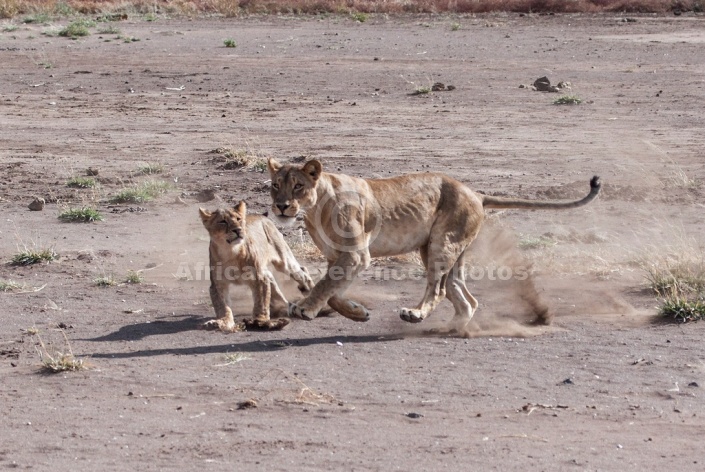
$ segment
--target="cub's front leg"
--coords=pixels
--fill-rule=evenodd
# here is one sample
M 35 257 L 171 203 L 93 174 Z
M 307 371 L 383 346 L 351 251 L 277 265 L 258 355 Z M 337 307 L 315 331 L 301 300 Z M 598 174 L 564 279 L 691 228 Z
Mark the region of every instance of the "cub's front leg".
M 210 298 L 216 314 L 216 319 L 210 320 L 203 324 L 204 329 L 219 330 L 225 332 L 231 332 L 235 329 L 235 325 L 232 311 L 230 307 L 230 301 L 229 292 L 230 284 L 226 281 L 218 280 L 213 278 L 211 273 Z
M 244 319 L 246 329 L 251 330 L 276 330 L 284 328 L 289 323 L 289 319 L 283 318 L 272 320 L 270 317 L 270 309 L 272 294 L 272 285 L 276 286 L 277 298 L 280 292 L 272 274 L 268 270 L 263 273 L 257 275 L 256 279 L 249 284 L 252 291 L 254 305 L 253 312 L 253 319 Z

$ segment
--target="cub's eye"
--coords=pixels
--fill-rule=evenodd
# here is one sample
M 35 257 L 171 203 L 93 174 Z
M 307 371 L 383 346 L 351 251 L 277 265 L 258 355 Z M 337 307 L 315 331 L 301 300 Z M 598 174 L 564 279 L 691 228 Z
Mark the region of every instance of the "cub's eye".
M 236 220 L 238 222 L 242 221 L 241 220 L 241 217 L 237 217 Z
M 271 185 L 272 189 L 276 191 L 279 190 L 279 185 L 275 183 L 272 183 Z
M 303 185 L 299 183 L 295 185 L 294 188 L 295 191 L 301 190 L 303 187 Z

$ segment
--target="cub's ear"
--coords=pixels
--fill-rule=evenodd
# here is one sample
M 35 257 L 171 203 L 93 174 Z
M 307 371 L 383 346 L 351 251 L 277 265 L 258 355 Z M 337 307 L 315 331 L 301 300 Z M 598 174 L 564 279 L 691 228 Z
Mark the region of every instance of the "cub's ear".
M 277 161 L 273 158 L 269 158 L 267 162 L 270 173 L 273 174 L 280 170 L 282 166 L 282 164 Z
M 311 160 L 304 164 L 302 171 L 311 177 L 314 182 L 318 180 L 321 174 L 322 170 L 322 164 L 317 160 Z
M 212 213 L 202 208 L 199 208 L 199 214 L 203 224 L 206 224 L 210 217 L 211 217 Z
M 243 218 L 244 216 L 245 218 L 247 209 L 246 202 L 242 199 L 234 209 L 237 213 L 239 213 Z

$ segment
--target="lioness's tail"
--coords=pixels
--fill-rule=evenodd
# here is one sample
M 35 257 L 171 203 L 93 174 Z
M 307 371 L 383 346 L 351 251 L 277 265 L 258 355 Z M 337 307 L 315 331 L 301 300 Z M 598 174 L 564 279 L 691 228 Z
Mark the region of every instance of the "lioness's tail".
M 567 209 L 579 207 L 589 203 L 596 198 L 600 191 L 601 187 L 601 183 L 598 176 L 594 176 L 590 182 L 591 189 L 588 195 L 579 200 L 562 202 L 550 201 L 538 201 L 481 195 L 484 208 L 491 209 Z

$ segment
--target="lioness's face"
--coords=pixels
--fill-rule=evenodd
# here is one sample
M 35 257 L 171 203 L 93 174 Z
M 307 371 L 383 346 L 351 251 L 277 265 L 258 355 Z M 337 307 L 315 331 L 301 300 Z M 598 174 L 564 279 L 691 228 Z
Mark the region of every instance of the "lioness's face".
M 199 208 L 199 213 L 204 226 L 207 230 L 212 240 L 219 241 L 225 241 L 226 243 L 234 246 L 240 244 L 244 240 L 246 228 L 246 204 L 243 200 L 234 209 L 218 209 L 212 212 Z
M 269 159 L 268 164 L 271 180 L 272 211 L 277 220 L 285 224 L 293 222 L 300 211 L 309 209 L 315 205 L 317 200 L 316 188 L 322 169 L 320 162 L 315 160 L 310 161 L 300 166 L 290 165 L 282 165 L 273 159 Z

